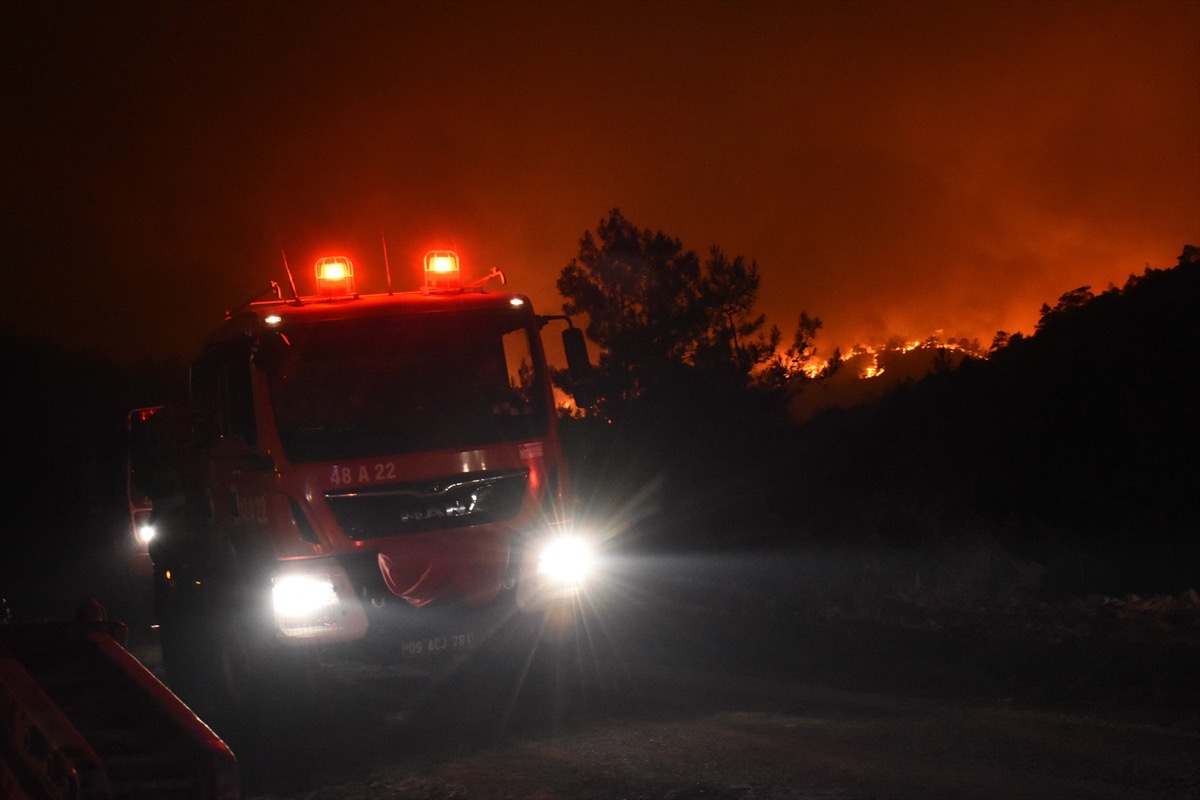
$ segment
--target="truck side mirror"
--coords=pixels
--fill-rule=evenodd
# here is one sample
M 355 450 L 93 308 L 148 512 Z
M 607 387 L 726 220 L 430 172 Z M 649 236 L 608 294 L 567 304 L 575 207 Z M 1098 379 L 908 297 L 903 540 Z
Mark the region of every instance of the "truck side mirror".
M 578 407 L 585 408 L 594 404 L 597 398 L 594 383 L 594 378 L 584 335 L 580 328 L 569 327 L 562 332 L 563 347 L 568 363 L 568 373 L 573 384 L 571 392 Z
M 152 500 L 167 496 L 180 490 L 180 450 L 176 427 L 176 416 L 174 410 L 167 406 L 132 409 L 127 418 L 127 480 L 130 499 L 140 496 Z
M 579 382 L 588 380 L 591 376 L 591 367 L 584 335 L 581 329 L 573 327 L 569 327 L 562 331 L 563 348 L 568 362 L 568 372 L 573 380 Z

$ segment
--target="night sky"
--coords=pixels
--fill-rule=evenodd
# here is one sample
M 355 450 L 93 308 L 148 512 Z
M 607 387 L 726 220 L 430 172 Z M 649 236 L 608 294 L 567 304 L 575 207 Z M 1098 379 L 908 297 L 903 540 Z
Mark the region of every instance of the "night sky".
M 750 3 L 73 3 L 8 1 L 0 5 L 3 98 L 1 327 L 133 361 L 143 356 L 188 355 L 224 312 L 284 278 L 281 239 L 302 291 L 311 291 L 312 264 L 319 255 L 344 254 L 355 259 L 363 291 L 384 291 L 381 237 L 386 237 L 395 288 L 416 288 L 421 254 L 430 248 L 454 248 L 477 276 L 496 266 L 545 313 L 561 310 L 554 282 L 583 235 L 616 206 L 638 226 L 662 230 L 703 255 L 712 244 L 757 261 L 763 274 L 759 307 L 789 340 L 802 309 L 823 319 L 820 352 L 897 337 L 978 337 L 986 348 L 996 330 L 1032 332 L 1039 306 L 1084 283 L 1099 291 L 1149 266 L 1170 267 L 1186 243 L 1200 244 L 1200 3 Z

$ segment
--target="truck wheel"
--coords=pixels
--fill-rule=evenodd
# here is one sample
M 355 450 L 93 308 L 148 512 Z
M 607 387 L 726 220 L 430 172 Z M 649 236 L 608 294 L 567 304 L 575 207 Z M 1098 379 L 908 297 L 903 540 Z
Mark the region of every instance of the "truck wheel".
M 569 600 L 551 607 L 534 617 L 535 631 L 521 695 L 529 710 L 555 725 L 578 711 L 586 698 L 587 649 L 585 639 L 577 628 L 576 613 Z
M 163 663 L 169 687 L 203 718 L 210 719 L 217 710 L 212 685 L 216 663 L 213 659 L 214 646 L 206 622 L 197 609 L 172 604 L 169 608 L 159 607 L 159 636 Z
M 274 641 L 275 632 L 239 615 L 231 614 L 213 621 L 213 637 L 216 699 L 220 713 L 260 729 L 289 724 L 294 720 L 311 716 L 318 696 L 316 676 L 319 660 L 316 649 L 309 646 L 286 646 Z
M 207 722 L 242 727 L 254 718 L 268 718 L 283 709 L 305 705 L 314 695 L 317 658 L 311 647 L 289 648 L 278 645 L 273 639 L 273 633 L 231 609 L 201 607 L 200 603 L 186 603 L 177 601 L 160 608 L 160 640 L 165 670 L 170 687 Z
M 568 598 L 559 601 L 545 609 L 542 613 L 539 630 L 539 636 L 540 642 L 550 647 L 566 646 L 577 638 L 578 633 L 576 629 L 577 619 L 577 611 L 573 598 Z

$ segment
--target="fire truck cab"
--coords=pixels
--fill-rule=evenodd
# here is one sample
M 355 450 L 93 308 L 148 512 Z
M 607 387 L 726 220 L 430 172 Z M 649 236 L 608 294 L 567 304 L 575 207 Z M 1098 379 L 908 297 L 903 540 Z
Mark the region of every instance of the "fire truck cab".
M 253 302 L 229 316 L 205 341 L 191 372 L 186 442 L 171 479 L 153 482 L 151 530 L 139 526 L 154 566 L 155 600 L 168 679 L 190 690 L 203 686 L 235 704 L 279 657 L 309 646 L 369 640 L 409 657 L 474 648 L 512 616 L 561 611 L 577 602 L 591 563 L 593 542 L 575 527 L 550 378 L 539 332 L 552 318 L 568 321 L 563 340 L 574 370 L 587 361 L 580 331 L 567 318 L 536 316 L 527 296 L 461 285 L 456 254 L 444 250 L 425 256 L 425 288 L 413 292 L 359 295 L 349 258 L 318 260 L 316 295 Z

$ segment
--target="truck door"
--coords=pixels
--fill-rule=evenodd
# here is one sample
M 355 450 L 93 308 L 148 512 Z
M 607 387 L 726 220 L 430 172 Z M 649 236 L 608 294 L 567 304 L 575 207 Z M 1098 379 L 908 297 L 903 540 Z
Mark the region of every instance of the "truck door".
M 226 545 L 234 551 L 265 554 L 268 544 L 266 535 L 271 493 L 276 492 L 273 461 L 258 452 L 258 427 L 256 418 L 249 341 L 239 339 L 208 348 L 192 368 L 192 402 L 194 414 L 194 438 L 205 459 L 204 469 L 211 537 L 221 550 Z

